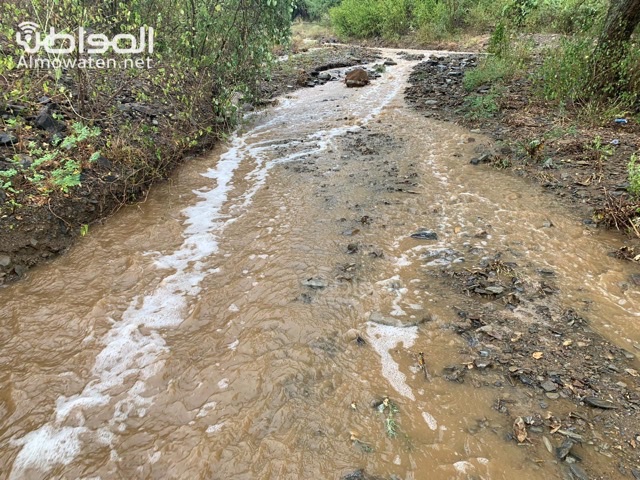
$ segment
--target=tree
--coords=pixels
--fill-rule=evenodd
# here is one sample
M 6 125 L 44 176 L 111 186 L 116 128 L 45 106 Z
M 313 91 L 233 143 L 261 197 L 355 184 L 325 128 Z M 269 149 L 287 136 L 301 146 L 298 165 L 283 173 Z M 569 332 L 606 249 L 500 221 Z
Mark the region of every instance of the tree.
M 616 93 L 618 84 L 621 79 L 621 65 L 627 51 L 632 36 L 636 28 L 640 23 L 640 0 L 611 0 L 604 26 L 594 53 L 594 85 L 597 91 L 612 94 Z

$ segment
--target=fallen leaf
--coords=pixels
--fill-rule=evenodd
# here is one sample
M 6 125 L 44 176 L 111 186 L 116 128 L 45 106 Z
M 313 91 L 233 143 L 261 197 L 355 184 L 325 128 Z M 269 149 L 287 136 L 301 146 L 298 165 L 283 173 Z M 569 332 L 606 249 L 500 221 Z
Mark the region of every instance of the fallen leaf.
M 534 352 L 532 355 L 533 358 L 537 360 L 542 358 L 543 354 L 543 352 Z
M 523 442 L 527 439 L 527 435 L 526 426 L 524 421 L 522 417 L 518 417 L 514 422 L 513 427 L 515 435 L 519 443 Z

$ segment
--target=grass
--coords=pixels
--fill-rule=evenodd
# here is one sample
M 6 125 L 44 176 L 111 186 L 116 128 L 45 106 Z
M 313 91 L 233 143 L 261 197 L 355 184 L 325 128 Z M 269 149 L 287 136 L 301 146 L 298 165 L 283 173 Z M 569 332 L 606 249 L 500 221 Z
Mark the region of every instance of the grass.
M 500 95 L 500 89 L 492 87 L 488 93 L 482 94 L 472 94 L 466 97 L 464 104 L 465 116 L 468 120 L 477 120 L 489 118 L 494 116 L 499 112 L 500 108 L 497 101 Z

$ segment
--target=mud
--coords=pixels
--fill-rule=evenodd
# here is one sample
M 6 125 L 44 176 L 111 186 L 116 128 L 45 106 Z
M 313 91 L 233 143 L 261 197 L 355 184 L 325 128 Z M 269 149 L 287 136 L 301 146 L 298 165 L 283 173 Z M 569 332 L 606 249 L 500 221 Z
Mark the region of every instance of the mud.
M 469 161 L 491 145 L 490 139 L 455 125 L 425 118 L 408 107 L 401 95 L 414 62 L 387 50 L 397 63 L 366 87 L 352 90 L 337 82 L 297 91 L 265 111 L 249 115 L 245 126 L 225 145 L 183 167 L 172 182 L 157 187 L 144 204 L 124 209 L 59 259 L 30 272 L 24 280 L 0 290 L 2 413 L 0 425 L 0 478 L 348 478 L 452 479 L 629 478 L 638 467 L 637 442 L 638 359 L 633 357 L 640 334 L 638 291 L 630 285 L 631 264 L 606 255 L 622 245 L 619 237 L 583 224 L 581 217 L 524 180 Z

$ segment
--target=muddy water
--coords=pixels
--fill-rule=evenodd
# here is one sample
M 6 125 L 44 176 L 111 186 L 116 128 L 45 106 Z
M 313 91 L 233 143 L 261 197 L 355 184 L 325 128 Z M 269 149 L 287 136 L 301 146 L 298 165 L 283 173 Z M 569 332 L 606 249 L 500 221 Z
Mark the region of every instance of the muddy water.
M 445 381 L 439 373 L 464 342 L 444 327 L 461 297 L 430 278 L 427 257 L 437 249 L 507 251 L 520 256 L 523 266 L 554 269 L 565 301 L 588 306 L 593 327 L 627 349 L 640 339 L 639 293 L 625 287 L 629 265 L 607 257 L 607 252 L 620 246 L 615 237 L 583 228 L 580 218 L 524 182 L 467 164 L 481 138 L 455 126 L 433 122 L 406 109 L 401 94 L 412 63 L 401 60 L 368 88 L 348 90 L 336 82 L 292 94 L 273 109 L 254 115 L 228 144 L 185 167 L 170 184 L 159 187 L 144 204 L 128 208 L 101 227 L 96 227 L 68 255 L 29 274 L 28 279 L 0 291 L 1 390 L 0 403 L 0 478 L 196 478 L 219 479 L 282 478 L 337 478 L 359 467 L 378 475 L 414 479 L 487 478 L 495 479 L 564 478 L 556 462 L 504 439 L 511 426 L 492 407 L 496 391 Z M 421 227 L 437 231 L 438 241 L 420 242 L 407 237 Z M 395 416 L 370 407 L 386 396 L 398 407 Z M 432 378 L 428 382 L 417 366 L 417 354 L 424 351 Z M 489 235 L 481 240 L 472 236 L 482 229 Z

